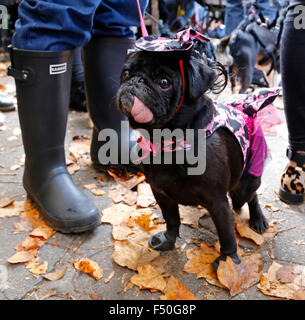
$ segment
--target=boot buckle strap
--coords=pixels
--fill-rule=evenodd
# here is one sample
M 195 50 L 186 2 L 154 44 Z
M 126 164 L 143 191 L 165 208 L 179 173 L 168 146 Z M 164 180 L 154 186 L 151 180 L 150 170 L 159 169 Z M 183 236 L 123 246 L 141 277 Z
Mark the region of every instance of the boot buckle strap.
M 28 70 L 18 70 L 14 68 L 11 66 L 9 66 L 7 70 L 7 75 L 14 77 L 16 80 L 25 81 L 29 81 L 30 79 L 30 71 Z

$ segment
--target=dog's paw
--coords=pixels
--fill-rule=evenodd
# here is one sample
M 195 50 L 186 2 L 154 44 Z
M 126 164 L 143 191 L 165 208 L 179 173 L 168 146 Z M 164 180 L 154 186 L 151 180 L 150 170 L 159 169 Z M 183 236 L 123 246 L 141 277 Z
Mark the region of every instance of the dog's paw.
M 222 261 L 226 261 L 227 255 L 221 254 L 223 255 L 221 255 L 217 258 L 216 258 L 212 264 L 214 270 L 217 274 L 217 270 L 219 266 L 219 262 Z M 235 264 L 240 264 L 241 262 L 241 261 L 238 256 L 236 252 L 235 254 L 230 255 L 230 257 L 234 263 Z
M 250 218 L 249 223 L 250 227 L 259 233 L 264 233 L 269 226 L 269 225 L 266 218 L 263 215 L 258 218 Z
M 171 240 L 167 238 L 165 232 L 161 232 L 157 234 L 150 237 L 148 241 L 150 246 L 155 249 L 161 251 L 173 250 L 175 244 L 175 240 Z

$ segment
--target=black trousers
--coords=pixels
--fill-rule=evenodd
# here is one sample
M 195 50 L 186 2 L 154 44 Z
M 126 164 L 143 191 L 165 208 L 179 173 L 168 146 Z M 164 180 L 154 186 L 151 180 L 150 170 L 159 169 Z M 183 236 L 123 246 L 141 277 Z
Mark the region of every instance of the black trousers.
M 285 20 L 281 43 L 281 50 L 280 54 L 281 58 L 281 70 L 283 90 L 284 106 L 289 135 L 289 141 L 290 147 L 296 151 L 305 151 L 305 24 L 305 19 L 302 20 L 303 25 L 300 25 L 298 17 L 300 13 L 294 13 L 294 6 L 291 6 L 288 12 Z M 298 4 L 303 5 L 303 18 L 305 14 L 305 0 L 298 0 Z M 292 1 L 293 5 L 297 1 Z

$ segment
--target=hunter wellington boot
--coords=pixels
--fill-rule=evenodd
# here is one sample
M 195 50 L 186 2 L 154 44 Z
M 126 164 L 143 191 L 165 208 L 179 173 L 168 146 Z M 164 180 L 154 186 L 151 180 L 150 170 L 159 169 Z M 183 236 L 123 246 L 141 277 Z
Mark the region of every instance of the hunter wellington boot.
M 24 170 L 23 183 L 29 198 L 35 202 L 42 216 L 48 224 L 56 230 L 66 233 L 86 231 L 92 229 L 101 223 L 99 210 L 74 183 L 66 167 L 64 147 L 71 80 L 72 50 L 54 52 L 22 50 L 11 47 L 11 67 L 7 73 L 15 78 L 17 97 L 19 118 L 26 158 Z
M 113 37 L 99 37 L 93 36 L 90 42 L 84 48 L 84 59 L 85 85 L 89 112 L 94 125 L 91 144 L 91 158 L 95 168 L 105 170 L 111 166 L 115 166 L 126 169 L 134 173 L 141 171 L 140 166 L 128 161 L 130 163 L 124 163 L 120 162 L 122 153 L 129 156 L 129 152 L 135 144 L 136 140 L 133 136 L 132 130 L 126 135 L 121 136 L 121 121 L 128 120 L 115 106 L 115 98 L 120 82 L 120 76 L 125 58 L 127 54 L 127 50 L 133 47 L 134 43 L 133 39 Z M 105 142 L 110 141 L 98 141 L 99 132 L 104 129 L 113 129 L 117 133 L 118 141 L 118 163 L 111 163 L 105 164 L 100 162 L 99 155 L 99 151 Z

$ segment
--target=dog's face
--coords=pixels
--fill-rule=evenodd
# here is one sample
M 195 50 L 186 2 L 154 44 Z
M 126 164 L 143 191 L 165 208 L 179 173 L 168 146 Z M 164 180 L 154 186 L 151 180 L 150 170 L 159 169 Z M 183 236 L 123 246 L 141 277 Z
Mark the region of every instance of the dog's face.
M 213 84 L 216 76 L 214 72 L 207 64 L 204 58 L 197 57 L 191 54 L 178 55 L 174 53 L 163 54 L 154 52 L 138 51 L 128 55 L 125 62 L 121 76 L 121 84 L 116 97 L 116 105 L 128 118 L 133 128 L 145 128 L 162 127 L 162 124 L 175 116 L 176 110 L 183 97 L 183 102 L 180 113 L 186 104 L 189 110 L 191 105 L 195 103 Z M 184 65 L 182 70 L 180 66 L 180 59 Z M 185 90 L 183 95 L 183 85 Z

